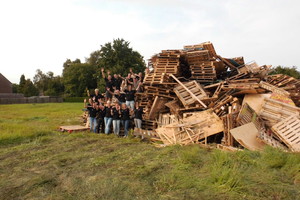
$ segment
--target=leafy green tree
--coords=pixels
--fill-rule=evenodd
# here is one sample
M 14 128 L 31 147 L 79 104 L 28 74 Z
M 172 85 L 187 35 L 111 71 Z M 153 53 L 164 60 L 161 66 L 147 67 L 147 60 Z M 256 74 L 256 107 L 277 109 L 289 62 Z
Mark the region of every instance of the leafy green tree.
M 38 89 L 34 86 L 33 82 L 29 79 L 28 78 L 25 82 L 25 84 L 23 88 L 23 93 L 25 97 L 35 96 L 39 95 L 39 93 Z
M 39 69 L 38 69 L 33 79 L 33 81 L 35 85 L 38 89 L 40 94 L 43 95 L 53 96 L 57 96 L 61 95 L 64 91 L 63 81 L 62 80 L 60 76 L 54 76 L 54 73 L 50 71 L 45 74 Z
M 19 89 L 19 85 L 14 83 L 13 82 L 12 87 L 13 93 L 18 93 Z
M 120 74 L 125 77 L 129 71 L 131 67 L 134 72 L 143 72 L 146 66 L 142 56 L 136 51 L 134 51 L 129 45 L 131 44 L 123 39 L 116 39 L 111 43 L 107 43 L 101 46 L 100 50 L 95 51 L 91 53 L 89 58 L 86 59 L 86 62 L 93 66 L 96 66 L 98 70 L 103 67 L 107 70 L 110 70 L 112 74 Z
M 26 83 L 25 75 L 23 73 L 20 78 L 19 86 L 18 89 L 18 93 L 23 93 L 24 88 Z
M 86 94 L 86 88 L 96 88 L 97 86 L 97 72 L 96 67 L 86 63 L 75 63 L 71 62 L 65 69 L 64 67 L 63 76 L 63 80 L 65 88 L 65 95 L 68 96 L 78 97 L 87 95 Z
M 300 79 L 300 70 L 299 72 L 295 66 L 291 67 L 289 67 L 277 66 L 277 68 L 276 66 L 270 74 L 283 74 L 293 77 L 297 79 Z

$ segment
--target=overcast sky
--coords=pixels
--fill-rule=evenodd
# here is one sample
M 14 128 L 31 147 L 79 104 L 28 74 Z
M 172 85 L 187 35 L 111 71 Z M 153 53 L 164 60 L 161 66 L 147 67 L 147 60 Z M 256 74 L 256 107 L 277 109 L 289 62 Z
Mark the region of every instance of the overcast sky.
M 122 38 L 130 42 L 133 49 L 140 52 L 147 59 L 164 49 L 180 49 L 184 46 L 209 41 L 213 43 L 218 54 L 224 57 L 231 57 L 244 56 L 246 63 L 254 60 L 260 65 L 267 64 L 300 67 L 300 57 L 299 53 L 300 43 L 300 0 L 294 0 L 148 0 L 111 0 L 107 1 L 95 0 L 0 0 L 0 72 L 14 83 L 19 83 L 19 78 L 23 74 L 28 78 L 32 79 L 37 69 L 41 69 L 45 73 L 51 70 L 56 75 L 61 75 L 63 62 L 68 58 L 74 61 L 77 57 L 83 61 L 92 51 L 99 50 L 100 46 L 117 38 Z

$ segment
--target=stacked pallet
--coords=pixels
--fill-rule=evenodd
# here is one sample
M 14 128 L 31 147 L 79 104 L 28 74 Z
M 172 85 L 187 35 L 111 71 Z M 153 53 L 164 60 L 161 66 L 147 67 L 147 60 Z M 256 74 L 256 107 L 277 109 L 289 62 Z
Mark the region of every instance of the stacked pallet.
M 150 60 L 150 64 L 153 69 L 144 79 L 145 92 L 137 94 L 137 101 L 140 101 L 145 113 L 142 130 L 135 130 L 134 134 L 156 141 L 160 141 L 166 145 L 180 144 L 185 145 L 198 143 L 207 145 L 208 143 L 215 142 L 223 149 L 246 148 L 253 150 L 262 149 L 265 145 L 269 145 L 286 150 L 299 151 L 300 147 L 300 135 L 299 122 L 300 110 L 299 106 L 300 100 L 300 80 L 284 75 L 267 75 L 272 66 L 266 65 L 260 66 L 255 62 L 244 63 L 244 57 L 224 58 L 217 54 L 212 43 L 206 42 L 201 44 L 185 46 L 179 50 L 165 50 L 153 56 Z

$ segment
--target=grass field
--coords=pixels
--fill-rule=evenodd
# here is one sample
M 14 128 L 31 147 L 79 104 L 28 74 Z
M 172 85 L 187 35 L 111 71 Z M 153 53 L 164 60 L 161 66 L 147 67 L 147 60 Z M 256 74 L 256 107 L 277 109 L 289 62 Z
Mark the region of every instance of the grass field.
M 59 104 L 48 104 L 0 105 L 0 199 L 81 199 L 198 199 L 300 199 L 300 155 L 282 152 L 268 147 L 262 152 L 255 152 L 245 151 L 232 153 L 215 150 L 204 149 L 196 145 L 182 147 L 176 146 L 161 148 L 157 148 L 148 143 L 135 138 L 117 138 L 112 135 L 98 135 L 86 132 L 69 134 L 56 131 L 59 125 L 79 124 L 82 105 L 77 103 L 63 103 Z

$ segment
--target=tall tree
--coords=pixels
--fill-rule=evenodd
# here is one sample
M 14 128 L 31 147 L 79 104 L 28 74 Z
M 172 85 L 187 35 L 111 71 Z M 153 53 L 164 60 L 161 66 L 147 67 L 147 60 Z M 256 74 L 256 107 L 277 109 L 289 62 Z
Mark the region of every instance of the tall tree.
M 64 88 L 62 80 L 60 76 L 54 76 L 54 73 L 50 71 L 45 74 L 39 69 L 38 69 L 33 79 L 33 81 L 35 85 L 38 89 L 40 94 L 42 95 L 57 96 L 61 95 L 64 91 Z
M 20 80 L 18 90 L 19 93 L 23 93 L 24 88 L 26 83 L 25 75 L 23 73 L 20 78 Z
M 30 79 L 27 79 L 25 82 L 25 84 L 23 89 L 23 93 L 25 97 L 35 96 L 39 95 L 39 91 L 38 90 L 34 85 Z
M 89 58 L 86 59 L 87 63 L 93 66 L 95 66 L 99 69 L 102 67 L 109 70 L 113 73 L 124 75 L 128 73 L 130 68 L 132 68 L 134 72 L 143 72 L 146 66 L 142 56 L 136 51 L 134 51 L 129 45 L 131 44 L 123 39 L 116 39 L 111 43 L 107 43 L 101 46 L 100 50 L 95 51 L 91 53 Z
M 65 88 L 65 94 L 68 96 L 82 96 L 86 95 L 86 88 L 96 88 L 97 86 L 97 74 L 96 67 L 86 63 L 70 63 L 65 69 L 64 67 L 63 76 L 63 80 Z

